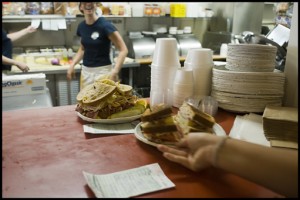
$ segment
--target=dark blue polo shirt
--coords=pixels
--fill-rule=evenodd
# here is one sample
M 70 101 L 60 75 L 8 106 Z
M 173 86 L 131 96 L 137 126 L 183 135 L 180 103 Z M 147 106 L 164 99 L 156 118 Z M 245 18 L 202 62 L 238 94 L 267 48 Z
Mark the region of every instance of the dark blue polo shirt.
M 117 30 L 115 26 L 104 18 L 100 16 L 95 23 L 91 25 L 87 25 L 85 21 L 81 22 L 78 26 L 77 31 L 77 35 L 81 38 L 81 42 L 84 48 L 83 65 L 87 67 L 94 67 L 103 66 L 111 64 L 110 55 L 109 57 L 110 52 L 111 42 L 107 36 Z
M 6 32 L 2 29 L 2 55 L 9 58 L 12 58 L 12 49 L 13 47 L 11 39 L 7 37 L 7 36 Z M 2 70 L 11 70 L 11 65 L 6 65 L 2 64 Z

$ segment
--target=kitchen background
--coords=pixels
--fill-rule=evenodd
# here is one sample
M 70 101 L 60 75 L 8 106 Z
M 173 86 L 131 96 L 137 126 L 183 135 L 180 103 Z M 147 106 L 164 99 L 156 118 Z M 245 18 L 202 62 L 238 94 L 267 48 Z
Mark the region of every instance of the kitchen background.
M 255 33 L 260 34 L 263 28 L 271 31 L 275 25 L 275 3 L 271 2 L 236 2 L 226 2 L 186 3 L 155 2 L 145 3 L 104 2 L 101 6 L 104 16 L 114 24 L 118 29 L 123 38 L 127 39 L 130 32 L 152 32 L 154 24 L 162 24 L 168 27 L 178 27 L 178 29 L 184 29 L 184 27 L 191 27 L 192 33 L 199 41 L 203 47 L 213 48 L 215 54 L 219 53 L 219 48 L 222 43 L 230 43 L 232 39 L 232 35 L 240 34 L 244 31 L 251 31 Z M 62 16 L 67 21 L 67 28 L 55 31 L 51 30 L 42 30 L 41 25 L 38 31 L 29 36 L 14 43 L 14 47 L 23 49 L 32 48 L 62 47 L 71 48 L 75 51 L 79 44 L 79 40 L 76 35 L 77 25 L 85 18 L 76 11 L 66 10 L 71 13 Z M 76 104 L 76 98 L 79 88 L 79 73 L 77 79 L 71 82 L 67 82 L 65 73 L 52 73 L 46 74 L 47 78 L 47 87 L 49 88 L 54 106 Z M 31 18 L 6 15 L 1 17 L 3 28 L 8 32 L 14 32 L 26 27 L 31 23 Z M 135 82 L 133 84 L 137 90 L 148 86 L 143 84 L 144 80 L 149 76 L 149 69 L 138 67 L 133 74 Z M 128 67 L 121 70 L 122 76 L 127 77 L 129 72 Z M 175 10 L 183 5 L 185 8 L 185 15 L 181 15 L 180 10 Z M 145 8 L 148 6 L 152 7 L 152 14 L 146 13 Z M 159 14 L 153 12 L 153 8 L 160 8 Z M 112 15 L 106 15 L 108 9 Z M 172 7 L 174 3 L 177 7 Z M 67 2 L 70 4 L 75 2 Z

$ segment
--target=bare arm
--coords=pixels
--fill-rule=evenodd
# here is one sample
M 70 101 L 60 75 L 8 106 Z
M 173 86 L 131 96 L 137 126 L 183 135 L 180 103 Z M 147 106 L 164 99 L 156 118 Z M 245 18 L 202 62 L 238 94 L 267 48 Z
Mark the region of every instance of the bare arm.
M 241 141 L 230 139 L 225 142 L 218 154 L 218 161 L 217 159 L 216 167 L 224 169 L 259 184 L 267 187 L 275 191 L 288 197 L 298 197 L 298 154 L 297 150 L 284 149 L 278 148 L 272 148 Z
M 194 171 L 201 171 L 201 170 L 211 166 L 222 169 L 240 176 L 288 197 L 298 197 L 298 151 L 285 149 L 273 148 L 263 146 L 238 140 L 234 139 L 224 139 L 215 135 L 201 133 L 190 133 L 187 138 L 182 140 L 179 144 L 180 149 L 171 148 L 163 145 L 159 145 L 158 149 L 163 152 L 165 157 L 169 160 L 181 164 Z
M 26 63 L 16 61 L 7 57 L 2 55 L 2 64 L 10 65 L 14 65 L 18 67 L 21 71 L 25 72 L 29 71 L 29 68 Z
M 75 65 L 79 63 L 82 60 L 84 52 L 84 47 L 81 45 L 83 44 L 81 44 L 76 54 L 72 60 L 72 62 L 69 67 L 67 73 L 67 79 L 70 80 L 74 77 L 75 77 L 75 73 L 74 71 Z
M 28 26 L 28 27 L 16 32 L 7 34 L 7 38 L 8 36 L 12 41 L 13 42 L 19 39 L 27 34 L 37 31 L 36 30 L 34 27 L 30 26 Z
M 122 37 L 119 33 L 120 32 L 116 31 L 109 35 L 109 38 L 115 46 L 119 51 L 119 54 L 116 60 L 116 62 L 114 68 L 111 73 L 111 79 L 114 79 L 112 80 L 117 81 L 117 76 L 121 69 L 125 59 L 128 53 L 128 50 L 124 41 Z

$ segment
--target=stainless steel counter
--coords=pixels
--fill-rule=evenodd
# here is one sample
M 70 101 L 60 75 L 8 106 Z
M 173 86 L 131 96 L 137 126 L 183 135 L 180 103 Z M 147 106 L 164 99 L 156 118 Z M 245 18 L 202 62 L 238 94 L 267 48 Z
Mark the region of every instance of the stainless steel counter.
M 29 65 L 30 69 L 29 73 L 45 73 L 47 82 L 46 84 L 50 91 L 51 99 L 53 103 L 53 106 L 71 105 L 77 103 L 76 98 L 80 88 L 80 77 L 81 65 L 75 65 L 75 77 L 72 81 L 68 81 L 66 77 L 67 70 L 69 65 L 59 66 L 52 65 L 34 64 Z M 135 68 L 140 67 L 140 63 L 136 62 L 131 63 L 124 63 L 123 68 L 129 68 L 129 85 L 134 85 L 134 77 L 133 73 Z M 8 74 L 24 74 L 16 66 L 12 66 L 12 71 Z

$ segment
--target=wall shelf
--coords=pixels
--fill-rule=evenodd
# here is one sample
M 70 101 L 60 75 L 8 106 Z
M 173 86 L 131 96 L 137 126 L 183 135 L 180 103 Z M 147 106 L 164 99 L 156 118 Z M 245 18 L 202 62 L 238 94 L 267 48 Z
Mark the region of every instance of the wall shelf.
M 76 18 L 81 18 L 85 16 L 81 15 L 65 15 L 67 16 L 60 15 L 56 15 L 52 14 L 52 15 L 8 15 L 2 16 L 2 23 L 18 23 L 31 22 L 32 19 L 65 19 L 68 21 L 72 22 L 76 21 Z M 109 18 L 158 18 L 162 17 L 178 19 L 182 18 L 199 19 L 211 19 L 211 17 L 179 17 L 181 18 L 166 16 L 143 16 L 139 17 L 131 16 L 127 16 L 109 15 L 105 15 L 102 17 Z
M 66 19 L 68 21 L 76 21 L 76 16 L 68 16 L 58 15 L 52 14 L 54 15 L 10 15 L 2 16 L 2 23 L 14 23 L 27 22 L 31 22 L 32 19 Z

